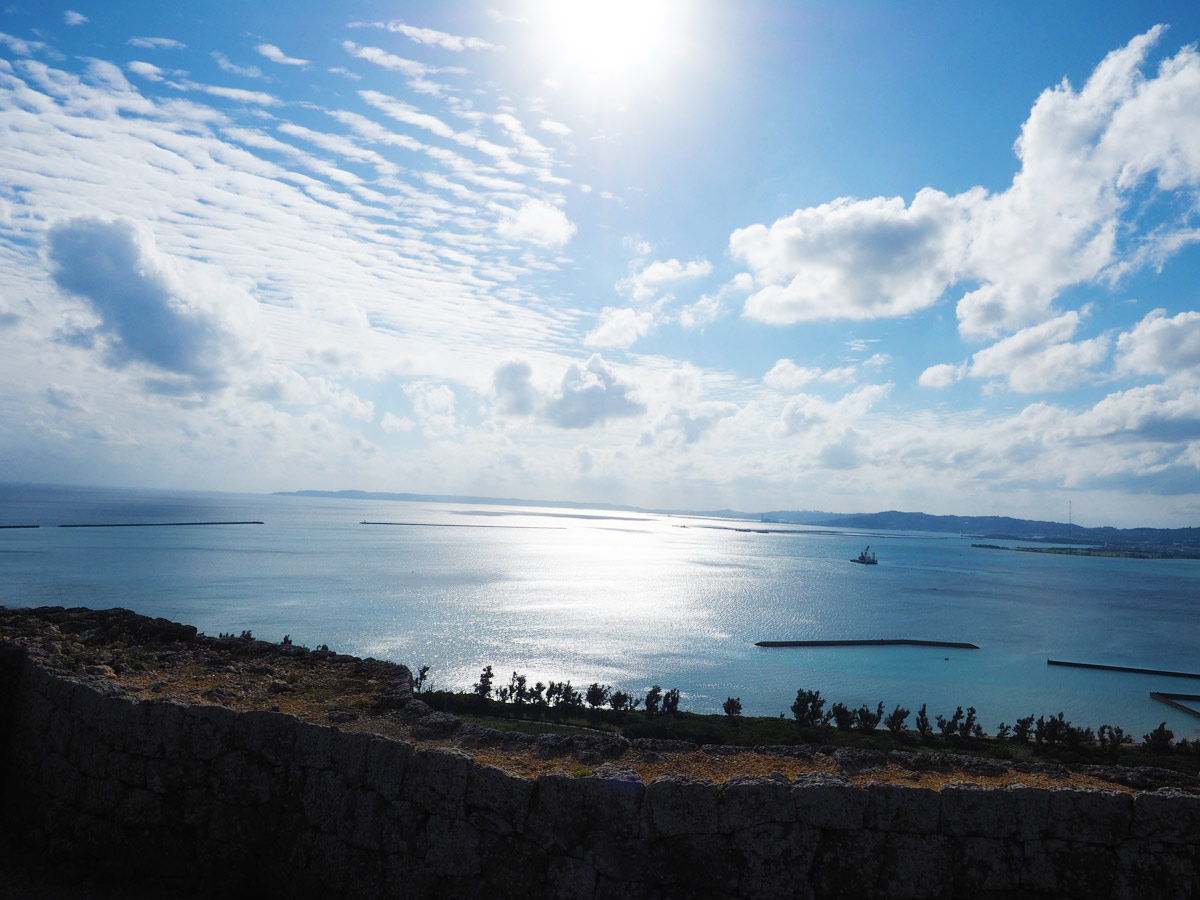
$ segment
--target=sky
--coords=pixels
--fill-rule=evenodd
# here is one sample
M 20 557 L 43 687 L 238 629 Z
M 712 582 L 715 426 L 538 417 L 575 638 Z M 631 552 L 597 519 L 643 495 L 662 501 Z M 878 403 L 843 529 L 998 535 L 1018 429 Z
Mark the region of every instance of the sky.
M 684 0 L 450 2 L 54 2 L 17 0 L 0 9 L 0 480 L 237 491 L 347 488 L 606 502 L 661 508 L 867 512 L 886 509 L 1165 527 L 1200 525 L 1200 13 L 1196 3 L 1038 3 L 844 3 Z

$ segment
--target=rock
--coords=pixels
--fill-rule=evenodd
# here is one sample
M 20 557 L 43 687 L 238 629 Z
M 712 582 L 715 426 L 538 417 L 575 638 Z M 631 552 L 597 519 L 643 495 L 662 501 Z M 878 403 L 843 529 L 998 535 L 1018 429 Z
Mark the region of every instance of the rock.
M 839 748 L 833 753 L 833 757 L 841 773 L 851 775 L 880 771 L 886 764 L 887 758 L 882 752 L 870 750 L 862 750 L 850 748 Z
M 434 712 L 418 720 L 413 726 L 413 737 L 420 739 L 435 739 L 450 736 L 461 726 L 461 720 L 453 714 L 441 712 Z
M 707 780 L 674 774 L 669 774 L 654 779 L 645 789 L 644 813 L 654 833 L 666 837 L 713 834 L 717 831 L 718 819 L 718 790 L 715 784 Z
M 867 801 L 867 793 L 856 787 L 845 777 L 820 773 L 798 775 L 793 786 L 792 797 L 796 807 L 797 821 L 806 827 L 820 829 L 852 830 L 861 829 L 863 824 L 863 814 Z
M 497 730 L 474 724 L 468 723 L 462 725 L 454 734 L 454 746 L 465 748 L 475 748 L 498 747 L 503 743 L 503 734 Z

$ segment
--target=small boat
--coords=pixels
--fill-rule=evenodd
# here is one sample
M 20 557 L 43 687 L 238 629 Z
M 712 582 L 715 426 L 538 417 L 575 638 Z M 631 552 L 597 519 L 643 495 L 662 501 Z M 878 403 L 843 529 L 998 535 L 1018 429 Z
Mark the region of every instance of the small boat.
M 858 557 L 851 560 L 853 562 L 866 565 L 877 565 L 878 561 L 875 553 L 870 552 L 869 544 L 859 555 Z

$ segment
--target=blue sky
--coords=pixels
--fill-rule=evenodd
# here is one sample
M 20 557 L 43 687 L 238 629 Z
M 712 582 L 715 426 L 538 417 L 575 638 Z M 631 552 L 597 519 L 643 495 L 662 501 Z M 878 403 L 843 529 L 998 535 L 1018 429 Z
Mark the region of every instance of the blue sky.
M 0 14 L 0 466 L 6 480 L 242 490 L 345 488 L 577 499 L 672 507 L 1007 514 L 1100 524 L 1194 525 L 1200 518 L 1200 14 L 1192 4 L 1051 4 L 515 2 L 509 3 L 141 3 L 9 4 Z

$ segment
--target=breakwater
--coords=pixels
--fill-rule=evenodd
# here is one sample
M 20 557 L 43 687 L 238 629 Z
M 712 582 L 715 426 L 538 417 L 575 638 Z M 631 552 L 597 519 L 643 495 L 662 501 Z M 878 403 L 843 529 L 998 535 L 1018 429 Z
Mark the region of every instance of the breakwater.
M 0 641 L 0 805 L 7 840 L 22 840 L 51 859 L 87 865 L 123 876 L 186 879 L 220 895 L 292 898 L 768 898 L 1133 898 L 1195 895 L 1200 864 L 1200 796 L 1173 790 L 1126 792 L 1061 788 L 948 786 L 939 791 L 888 783 L 855 784 L 839 775 L 736 777 L 722 784 L 669 774 L 646 783 L 618 764 L 595 761 L 585 777 L 546 775 L 530 780 L 477 762 L 459 749 L 418 749 L 404 742 L 309 724 L 280 713 L 130 698 L 102 675 L 71 676 L 47 667 L 17 642 Z M 155 653 L 195 640 L 195 629 L 164 622 L 162 638 L 146 637 Z M 417 703 L 402 682 L 391 695 L 403 710 Z
M 1076 662 L 1048 659 L 1046 665 L 1053 666 L 1068 667 L 1153 675 L 1178 678 L 1200 679 L 1200 673 L 1193 673 L 1147 668 L 1091 663 Z
M 826 647 L 867 646 L 916 646 L 967 649 L 979 649 L 978 645 L 967 642 L 957 642 L 930 640 L 891 639 L 867 639 L 863 640 L 795 640 L 773 641 L 758 641 L 754 646 L 767 647 Z

